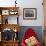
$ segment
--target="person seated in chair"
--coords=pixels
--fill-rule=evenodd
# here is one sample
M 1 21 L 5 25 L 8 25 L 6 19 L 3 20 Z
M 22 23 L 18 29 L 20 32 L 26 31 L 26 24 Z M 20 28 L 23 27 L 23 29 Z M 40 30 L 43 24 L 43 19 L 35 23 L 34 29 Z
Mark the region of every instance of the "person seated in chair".
M 32 28 L 31 28 L 27 29 L 27 31 L 25 33 L 24 37 L 22 39 L 21 46 L 41 46 L 41 45 L 38 39 L 37 40 L 37 35 L 36 34 Z

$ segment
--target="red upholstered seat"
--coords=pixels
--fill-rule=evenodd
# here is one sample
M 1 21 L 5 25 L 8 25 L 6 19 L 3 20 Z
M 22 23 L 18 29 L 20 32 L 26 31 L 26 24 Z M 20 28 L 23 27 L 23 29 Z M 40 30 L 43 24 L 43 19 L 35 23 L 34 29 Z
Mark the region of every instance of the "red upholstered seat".
M 25 33 L 23 38 L 22 39 L 21 45 L 23 46 L 27 46 L 25 42 L 25 39 L 27 39 L 33 36 L 35 37 L 37 37 L 37 35 L 32 28 L 28 28 Z M 38 43 L 34 46 L 41 46 L 38 40 Z M 37 39 L 38 38 L 36 38 L 36 39 Z

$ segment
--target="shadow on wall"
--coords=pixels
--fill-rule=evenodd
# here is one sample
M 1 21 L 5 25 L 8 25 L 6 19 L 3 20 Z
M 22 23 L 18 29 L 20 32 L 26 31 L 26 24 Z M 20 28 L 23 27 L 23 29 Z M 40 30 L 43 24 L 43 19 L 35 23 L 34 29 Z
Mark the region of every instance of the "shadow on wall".
M 20 29 L 19 35 L 20 43 L 22 39 L 25 32 L 28 28 L 31 28 L 35 31 L 40 42 L 43 43 L 43 31 L 41 26 L 21 26 Z

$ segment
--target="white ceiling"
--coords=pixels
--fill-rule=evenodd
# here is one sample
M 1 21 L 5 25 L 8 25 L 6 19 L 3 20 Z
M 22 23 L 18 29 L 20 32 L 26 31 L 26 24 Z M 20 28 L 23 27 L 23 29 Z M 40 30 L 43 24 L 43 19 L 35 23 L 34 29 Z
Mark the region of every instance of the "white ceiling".
M 4 2 L 11 1 L 11 0 L 1 0 L 0 1 Z M 16 0 L 12 0 L 13 1 L 14 1 Z

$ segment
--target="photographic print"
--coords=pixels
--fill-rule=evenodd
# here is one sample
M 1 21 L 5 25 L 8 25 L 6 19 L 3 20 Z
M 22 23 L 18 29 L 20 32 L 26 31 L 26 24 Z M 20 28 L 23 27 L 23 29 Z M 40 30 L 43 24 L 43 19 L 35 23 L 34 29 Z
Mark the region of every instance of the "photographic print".
M 2 15 L 9 15 L 9 10 L 2 10 Z
M 24 8 L 23 11 L 23 19 L 30 20 L 35 20 L 37 17 L 37 9 L 35 8 Z

